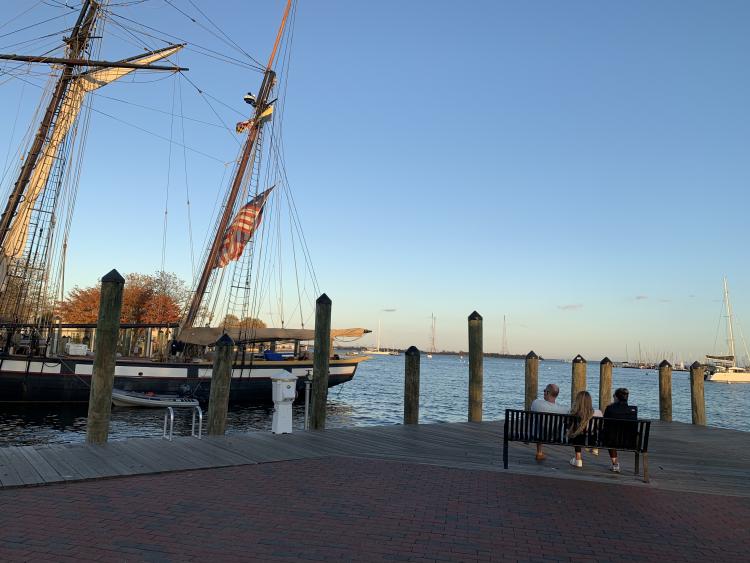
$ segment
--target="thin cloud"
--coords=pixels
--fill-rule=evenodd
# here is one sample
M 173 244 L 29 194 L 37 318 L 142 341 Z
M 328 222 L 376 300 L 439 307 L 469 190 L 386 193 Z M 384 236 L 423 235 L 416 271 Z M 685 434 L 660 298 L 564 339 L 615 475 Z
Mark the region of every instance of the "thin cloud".
M 647 295 L 637 295 L 636 297 L 635 295 L 635 300 L 645 300 L 649 298 Z
M 578 310 L 582 308 L 584 304 L 567 304 L 565 305 L 558 305 L 558 309 L 568 311 Z

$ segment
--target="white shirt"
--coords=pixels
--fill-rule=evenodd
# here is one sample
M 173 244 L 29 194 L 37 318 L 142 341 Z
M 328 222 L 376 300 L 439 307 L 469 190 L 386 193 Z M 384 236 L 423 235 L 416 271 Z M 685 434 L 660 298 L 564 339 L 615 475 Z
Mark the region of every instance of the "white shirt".
M 566 406 L 556 403 L 549 402 L 544 399 L 537 399 L 532 402 L 530 410 L 534 412 L 544 412 L 549 413 L 568 414 L 570 409 Z

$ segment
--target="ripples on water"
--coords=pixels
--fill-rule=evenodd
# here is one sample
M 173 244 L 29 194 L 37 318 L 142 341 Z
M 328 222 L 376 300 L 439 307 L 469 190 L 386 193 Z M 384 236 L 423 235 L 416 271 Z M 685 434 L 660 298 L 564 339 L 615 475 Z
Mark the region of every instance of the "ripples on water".
M 404 357 L 380 356 L 361 364 L 353 381 L 329 390 L 327 427 L 338 427 L 401 424 L 403 416 Z M 13 445 L 80 442 L 85 441 L 86 407 L 18 407 L 0 406 L 0 445 Z M 421 362 L 420 422 L 426 423 L 466 421 L 468 409 L 468 363 L 457 356 L 435 355 L 431 360 L 423 356 Z M 505 408 L 523 408 L 524 361 L 484 358 L 484 420 L 502 420 Z M 750 399 L 750 384 L 729 385 L 705 382 L 705 393 L 708 425 L 749 431 L 750 425 L 746 412 Z M 614 368 L 613 373 L 613 388 L 624 386 L 630 390 L 631 403 L 638 405 L 641 418 L 658 419 L 658 371 Z M 113 408 L 110 437 L 115 440 L 129 437 L 162 435 L 163 409 L 141 409 Z M 228 417 L 228 433 L 255 431 L 270 431 L 272 412 L 271 405 L 231 407 Z M 539 389 L 552 381 L 561 387 L 559 402 L 570 406 L 571 364 L 541 361 L 539 369 Z M 673 421 L 691 422 L 689 372 L 673 372 Z M 598 397 L 599 364 L 593 361 L 588 366 L 588 389 L 597 403 Z M 176 411 L 175 435 L 190 434 L 190 413 Z M 294 407 L 294 427 L 303 428 L 304 408 L 300 405 Z

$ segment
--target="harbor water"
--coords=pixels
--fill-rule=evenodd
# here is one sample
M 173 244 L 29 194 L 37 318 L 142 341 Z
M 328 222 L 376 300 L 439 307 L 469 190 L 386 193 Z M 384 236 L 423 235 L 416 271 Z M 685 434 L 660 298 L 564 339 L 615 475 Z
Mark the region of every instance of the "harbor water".
M 327 418 L 327 427 L 341 427 L 400 424 L 403 417 L 404 355 L 398 356 L 379 356 L 362 363 L 352 381 L 329 390 Z M 86 430 L 86 407 L 0 405 L 0 446 L 84 442 Z M 454 355 L 435 355 L 431 359 L 423 355 L 421 361 L 420 390 L 420 423 L 466 422 L 468 409 L 468 360 Z M 502 420 L 505 408 L 523 408 L 524 360 L 484 358 L 484 420 Z M 750 384 L 729 385 L 705 382 L 705 394 L 708 425 L 750 432 L 750 420 L 747 415 L 747 406 L 750 402 Z M 614 368 L 613 373 L 613 389 L 626 386 L 630 391 L 630 403 L 638 406 L 640 418 L 658 419 L 658 370 Z M 112 408 L 110 439 L 120 440 L 132 437 L 158 436 L 162 434 L 164 409 Z M 231 407 L 228 416 L 227 433 L 270 431 L 273 406 L 268 404 Z M 570 406 L 571 364 L 557 361 L 541 361 L 539 368 L 539 390 L 549 383 L 557 383 L 561 390 L 558 402 Z M 675 371 L 672 378 L 673 421 L 691 423 L 689 373 Z M 599 361 L 588 363 L 587 386 L 596 404 L 598 400 Z M 175 435 L 190 435 L 191 416 L 189 409 L 175 412 Z M 294 428 L 303 429 L 305 408 L 300 404 L 294 407 Z

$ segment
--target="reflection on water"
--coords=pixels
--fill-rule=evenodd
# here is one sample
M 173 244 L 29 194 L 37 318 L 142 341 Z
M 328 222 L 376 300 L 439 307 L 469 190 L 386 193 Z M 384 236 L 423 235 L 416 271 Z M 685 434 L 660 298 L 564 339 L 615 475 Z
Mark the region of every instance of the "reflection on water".
M 401 423 L 403 416 L 404 357 L 380 356 L 361 364 L 353 382 L 329 389 L 327 427 L 343 427 Z M 6 406 L 0 406 L 0 445 L 21 445 L 81 442 L 85 440 L 87 410 L 85 406 Z M 435 356 L 431 359 L 421 358 L 420 423 L 466 421 L 468 409 L 468 363 L 455 356 Z M 503 419 L 505 408 L 522 408 L 524 365 L 522 360 L 486 358 L 484 362 L 484 420 Z M 750 399 L 750 385 L 705 384 L 707 418 L 709 425 L 748 431 L 750 422 L 744 414 Z M 638 405 L 641 418 L 658 418 L 658 372 L 654 370 L 617 369 L 613 369 L 613 388 L 624 386 L 630 389 L 632 403 Z M 116 440 L 139 436 L 161 436 L 164 411 L 159 409 L 114 408 L 112 412 L 110 439 Z M 252 405 L 229 408 L 227 432 L 270 431 L 273 405 Z M 561 386 L 560 402 L 569 405 L 571 364 L 557 362 L 540 362 L 540 389 L 550 381 Z M 691 422 L 689 373 L 673 372 L 673 420 Z M 191 426 L 190 410 L 175 410 L 175 435 L 189 435 Z M 588 365 L 588 389 L 596 400 L 598 396 L 598 361 Z M 295 404 L 293 413 L 295 430 L 304 427 L 304 406 Z

